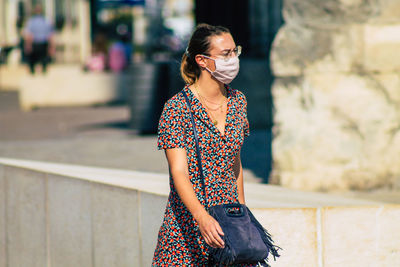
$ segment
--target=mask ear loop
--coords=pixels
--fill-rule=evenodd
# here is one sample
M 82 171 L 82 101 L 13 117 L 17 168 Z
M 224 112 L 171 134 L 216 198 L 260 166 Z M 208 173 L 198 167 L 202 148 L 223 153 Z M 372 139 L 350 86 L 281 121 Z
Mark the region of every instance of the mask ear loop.
M 216 68 L 217 68 L 216 61 L 216 60 L 212 58 L 205 55 L 200 55 L 202 56 L 209 59 L 213 60 Z M 211 74 L 214 72 L 209 69 L 210 68 L 205 67 L 204 68 Z

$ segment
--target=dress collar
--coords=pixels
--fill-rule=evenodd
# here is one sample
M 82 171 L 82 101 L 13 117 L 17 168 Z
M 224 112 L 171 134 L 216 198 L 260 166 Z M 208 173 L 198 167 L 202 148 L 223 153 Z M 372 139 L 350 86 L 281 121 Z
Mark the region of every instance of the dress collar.
M 233 90 L 229 85 L 225 85 L 227 92 L 228 101 L 227 106 L 227 112 L 225 124 L 224 135 L 220 132 L 218 128 L 213 124 L 211 118 L 203 105 L 199 100 L 193 93 L 189 87 L 189 85 L 185 85 L 184 89 L 183 89 L 186 93 L 189 99 L 191 106 L 191 110 L 194 115 L 198 118 L 211 130 L 219 136 L 225 141 L 227 136 L 227 134 L 231 127 L 233 127 L 232 123 L 232 119 L 233 111 L 232 113 L 233 105 Z

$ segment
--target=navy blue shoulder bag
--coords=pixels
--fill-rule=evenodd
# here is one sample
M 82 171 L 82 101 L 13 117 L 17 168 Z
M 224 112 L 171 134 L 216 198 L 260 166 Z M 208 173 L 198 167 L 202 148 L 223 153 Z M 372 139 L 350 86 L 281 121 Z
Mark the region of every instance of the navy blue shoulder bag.
M 274 245 L 271 236 L 267 231 L 256 219 L 246 205 L 238 203 L 224 204 L 208 207 L 207 198 L 203 172 L 201 164 L 201 157 L 197 132 L 191 108 L 190 102 L 184 90 L 182 91 L 188 105 L 195 138 L 197 160 L 205 198 L 205 207 L 209 214 L 218 221 L 224 233 L 223 239 L 225 244 L 225 248 L 214 248 L 210 247 L 209 262 L 209 266 L 228 265 L 240 263 L 253 263 L 259 266 L 268 266 L 268 256 L 270 252 L 276 262 L 276 257 L 280 256 L 278 253 L 279 246 Z

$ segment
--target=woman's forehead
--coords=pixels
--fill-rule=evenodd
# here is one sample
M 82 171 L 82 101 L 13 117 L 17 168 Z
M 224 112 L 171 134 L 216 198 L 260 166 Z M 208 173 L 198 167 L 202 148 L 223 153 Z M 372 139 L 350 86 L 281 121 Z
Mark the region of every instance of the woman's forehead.
M 236 46 L 231 34 L 227 33 L 223 33 L 223 34 L 212 36 L 210 42 L 210 52 L 213 50 L 223 51 L 224 50 L 231 50 L 235 48 L 235 46 Z

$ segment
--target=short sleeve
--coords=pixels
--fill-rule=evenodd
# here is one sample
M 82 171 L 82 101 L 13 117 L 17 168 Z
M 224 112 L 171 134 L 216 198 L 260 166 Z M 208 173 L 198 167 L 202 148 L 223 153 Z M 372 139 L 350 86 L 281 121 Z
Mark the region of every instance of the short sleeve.
M 245 96 L 243 93 L 243 102 L 244 122 L 243 126 L 244 136 L 246 137 L 250 136 L 250 132 L 249 123 L 247 115 L 247 101 Z
M 54 34 L 54 27 L 52 23 L 50 22 L 47 23 L 48 27 L 48 33 L 49 35 Z
M 32 30 L 33 26 L 32 19 L 28 19 L 28 20 L 25 27 L 24 32 L 26 34 L 31 34 L 33 30 L 33 28 Z
M 182 112 L 176 102 L 168 100 L 165 104 L 161 115 L 159 120 L 158 129 L 158 139 L 157 144 L 158 150 L 170 148 L 185 148 L 185 130 L 183 125 L 183 121 Z

